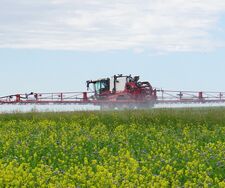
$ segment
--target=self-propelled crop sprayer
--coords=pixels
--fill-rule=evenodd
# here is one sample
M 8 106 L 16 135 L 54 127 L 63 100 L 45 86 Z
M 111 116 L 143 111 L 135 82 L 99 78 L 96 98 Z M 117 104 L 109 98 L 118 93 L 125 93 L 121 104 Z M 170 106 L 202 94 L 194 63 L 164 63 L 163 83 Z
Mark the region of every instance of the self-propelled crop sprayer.
M 97 105 L 101 107 L 101 109 L 145 109 L 149 108 L 154 107 L 155 104 L 174 104 L 183 103 L 187 104 L 198 103 L 225 103 L 225 92 L 214 92 L 192 91 L 177 91 L 158 89 L 152 87 L 148 81 L 139 81 L 139 76 L 135 76 L 118 74 L 113 76 L 110 78 L 106 78 L 95 80 L 91 80 L 87 81 L 87 91 L 83 92 L 68 92 L 46 93 L 40 93 L 32 92 L 25 94 L 17 94 L 0 97 L 0 104 L 68 104 L 90 104 Z

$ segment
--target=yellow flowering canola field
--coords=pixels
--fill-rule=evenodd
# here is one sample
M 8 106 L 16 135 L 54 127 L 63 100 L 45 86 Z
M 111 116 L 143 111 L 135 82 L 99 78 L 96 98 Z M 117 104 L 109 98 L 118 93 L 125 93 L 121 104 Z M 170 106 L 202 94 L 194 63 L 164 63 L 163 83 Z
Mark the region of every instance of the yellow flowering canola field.
M 11 114 L 0 115 L 0 187 L 123 187 L 225 187 L 225 108 L 217 109 L 196 109 L 133 111 L 103 112 L 45 113 Z

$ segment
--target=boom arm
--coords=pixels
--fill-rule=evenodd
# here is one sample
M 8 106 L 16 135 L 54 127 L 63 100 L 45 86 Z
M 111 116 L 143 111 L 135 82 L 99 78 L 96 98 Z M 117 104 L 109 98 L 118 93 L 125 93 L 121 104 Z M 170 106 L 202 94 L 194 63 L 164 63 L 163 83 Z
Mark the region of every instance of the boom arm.
M 0 97 L 0 104 L 94 104 L 98 105 L 104 103 L 118 103 L 118 101 L 99 101 L 93 97 L 94 93 L 92 92 L 69 92 L 47 93 L 36 93 L 32 92 L 28 94 L 18 94 Z M 161 90 L 153 89 L 153 93 L 156 97 L 155 103 L 160 104 L 178 104 L 185 103 L 183 104 L 194 103 L 225 103 L 225 92 L 208 92 L 200 91 L 202 92 L 196 91 L 183 91 L 165 90 Z M 132 103 L 139 102 L 141 101 L 125 100 L 120 100 L 119 103 Z
M 48 93 L 36 93 L 32 92 L 28 94 L 18 94 L 1 97 L 0 98 L 0 104 L 73 104 L 88 103 L 91 101 L 89 101 L 91 97 L 92 92 L 68 92 Z
M 157 97 L 157 103 L 165 104 L 174 103 L 197 103 L 225 103 L 225 92 L 218 92 L 194 91 L 183 91 L 165 90 L 155 90 Z

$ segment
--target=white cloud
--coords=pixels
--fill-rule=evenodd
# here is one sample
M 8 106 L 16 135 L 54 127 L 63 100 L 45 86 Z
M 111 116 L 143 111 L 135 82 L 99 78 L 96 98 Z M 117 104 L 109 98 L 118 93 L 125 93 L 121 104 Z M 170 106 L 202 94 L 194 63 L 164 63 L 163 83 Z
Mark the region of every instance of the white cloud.
M 138 53 L 144 51 L 168 52 L 185 51 L 206 51 L 215 49 L 221 47 L 224 43 L 220 37 L 215 37 L 215 33 L 225 28 L 219 28 L 218 21 L 225 9 L 225 0 L 138 0 L 87 0 L 83 1 L 79 0 L 41 0 L 37 1 L 31 0 L 1 0 L 0 15 L 0 48 L 30 48 L 76 50 L 92 51 L 101 50 L 112 50 L 131 49 Z

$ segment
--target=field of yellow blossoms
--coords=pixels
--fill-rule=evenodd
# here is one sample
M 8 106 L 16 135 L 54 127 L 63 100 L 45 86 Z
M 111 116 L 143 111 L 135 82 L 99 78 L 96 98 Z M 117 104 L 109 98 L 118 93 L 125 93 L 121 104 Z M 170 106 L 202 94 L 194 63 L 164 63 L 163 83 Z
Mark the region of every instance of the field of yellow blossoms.
M 139 111 L 95 112 L 49 113 L 5 114 L 0 116 L 0 187 L 123 187 L 225 187 L 225 109 L 220 109 L 159 110 Z

